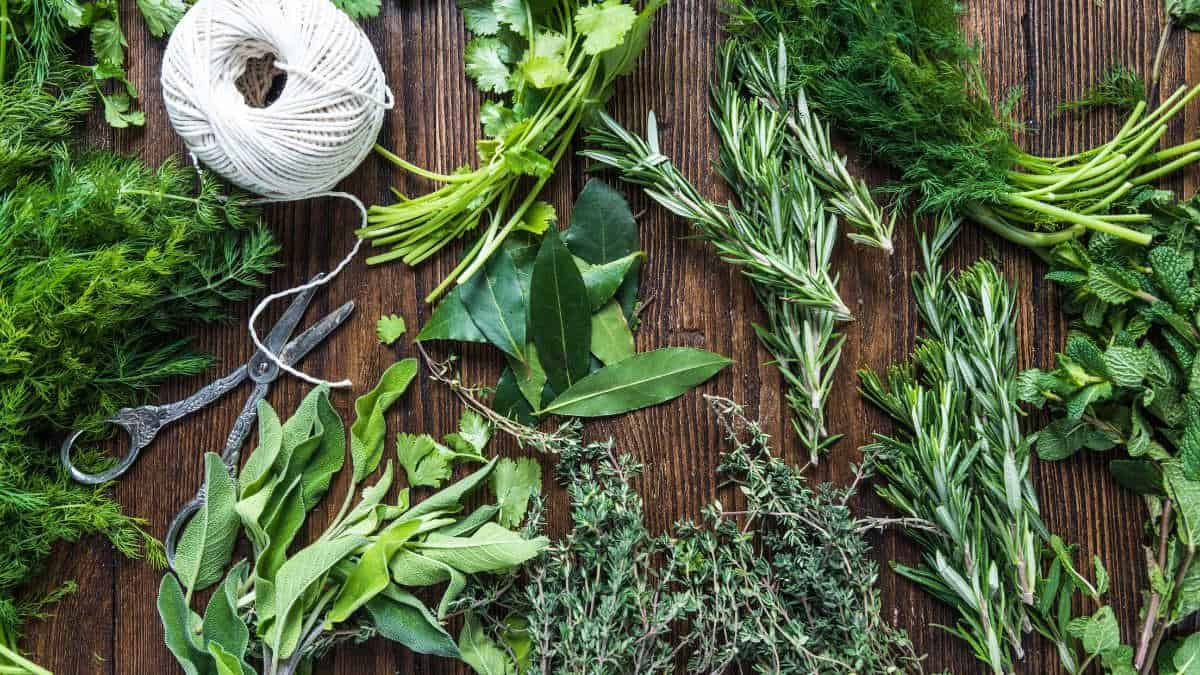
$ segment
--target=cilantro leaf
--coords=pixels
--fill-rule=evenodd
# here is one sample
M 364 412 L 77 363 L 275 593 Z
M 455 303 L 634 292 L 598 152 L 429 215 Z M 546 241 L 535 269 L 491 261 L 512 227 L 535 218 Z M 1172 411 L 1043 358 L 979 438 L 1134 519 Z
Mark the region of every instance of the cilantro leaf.
M 187 6 L 183 0 L 137 0 L 137 5 L 151 34 L 156 37 L 163 37 L 172 32 L 187 10 Z
M 500 508 L 497 520 L 504 527 L 514 528 L 520 525 L 526 513 L 530 497 L 534 494 L 540 493 L 542 482 L 540 465 L 535 459 L 526 457 L 516 460 L 504 458 L 497 464 L 491 475 L 491 483 Z
M 451 463 L 454 453 L 438 443 L 431 437 L 425 434 L 417 435 L 402 433 L 397 435 L 397 453 L 400 463 L 404 467 L 409 485 L 414 487 L 423 486 L 437 488 L 451 476 Z
M 528 7 L 524 0 L 494 0 L 493 7 L 499 23 L 510 28 L 519 35 L 528 38 L 530 34 Z
M 455 449 L 475 455 L 481 453 L 492 436 L 492 428 L 490 423 L 481 415 L 469 409 L 464 409 L 459 422 L 459 432 L 448 436 L 454 436 L 456 440 L 465 442 L 465 447 Z M 454 447 L 454 444 L 447 443 Z
M 353 20 L 360 20 L 375 17 L 379 15 L 381 8 L 381 0 L 333 0 L 333 4 L 348 15 Z
M 511 72 L 505 58 L 508 48 L 499 39 L 491 37 L 474 38 L 467 46 L 464 53 L 466 73 L 475 80 L 480 90 L 501 94 L 511 91 Z
M 377 336 L 380 343 L 387 345 L 391 345 L 404 335 L 407 329 L 403 317 L 393 314 L 392 315 L 382 316 L 377 320 Z
M 118 23 L 111 19 L 101 19 L 92 24 L 91 35 L 91 41 L 93 52 L 96 58 L 97 62 L 112 65 L 120 65 L 124 59 L 124 50 L 127 46 L 127 41 Z
M 518 229 L 541 235 L 552 225 L 557 224 L 557 213 L 553 205 L 544 201 L 537 200 L 526 210 Z
M 565 50 L 567 45 L 566 37 L 559 33 L 551 31 L 538 32 L 532 42 L 521 65 L 521 71 L 527 81 L 537 88 L 547 89 L 567 82 L 570 78 Z
M 637 19 L 637 13 L 632 6 L 625 4 L 619 0 L 604 0 L 604 2 L 581 7 L 576 14 L 574 23 L 577 30 L 586 38 L 583 44 L 583 51 L 591 56 L 619 47 Z
M 477 36 L 494 36 L 500 31 L 500 19 L 494 8 L 492 0 L 459 0 L 458 5 L 463 12 L 464 22 L 466 29 Z

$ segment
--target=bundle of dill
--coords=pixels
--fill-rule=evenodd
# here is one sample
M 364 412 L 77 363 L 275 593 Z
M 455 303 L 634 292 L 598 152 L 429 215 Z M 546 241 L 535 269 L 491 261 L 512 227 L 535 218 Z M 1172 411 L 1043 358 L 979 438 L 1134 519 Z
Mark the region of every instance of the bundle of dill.
M 125 515 L 104 489 L 74 485 L 63 476 L 56 461 L 56 443 L 65 429 L 85 429 L 96 439 L 106 431 L 102 422 L 117 409 L 143 399 L 151 388 L 169 376 L 197 373 L 208 363 L 175 334 L 186 325 L 221 318 L 224 304 L 242 299 L 272 267 L 277 244 L 239 198 L 223 199 L 220 186 L 207 179 L 193 190 L 194 173 L 171 162 L 153 171 L 138 160 L 110 153 L 77 151 L 62 141 L 91 102 L 68 76 L 49 89 L 27 86 L 30 75 L 24 73 L 0 92 L 0 119 L 19 122 L 0 125 L 0 665 L 11 653 L 20 624 L 39 609 L 39 600 L 21 593 L 55 542 L 94 533 L 105 535 L 123 554 L 132 555 L 154 547 L 137 520 Z
M 955 0 L 731 0 L 726 30 L 732 40 L 750 42 L 769 50 L 782 38 L 789 61 L 797 63 L 791 87 L 805 90 L 815 111 L 855 142 L 865 156 L 894 168 L 901 175 L 892 188 L 903 196 L 916 196 L 922 213 L 953 209 L 1016 243 L 1042 249 L 1091 231 L 1105 232 L 1145 246 L 1149 238 L 1136 227 L 1150 216 L 1138 213 L 1113 213 L 1114 206 L 1138 187 L 1200 159 L 1200 141 L 1154 152 L 1154 148 L 1167 130 L 1167 124 L 1200 89 L 1178 90 L 1153 111 L 1138 103 L 1122 128 L 1109 142 L 1068 157 L 1040 157 L 1024 152 L 1012 138 L 1021 125 L 1011 116 L 1016 91 L 994 108 L 981 73 L 976 49 L 967 43 L 958 23 L 963 6 Z

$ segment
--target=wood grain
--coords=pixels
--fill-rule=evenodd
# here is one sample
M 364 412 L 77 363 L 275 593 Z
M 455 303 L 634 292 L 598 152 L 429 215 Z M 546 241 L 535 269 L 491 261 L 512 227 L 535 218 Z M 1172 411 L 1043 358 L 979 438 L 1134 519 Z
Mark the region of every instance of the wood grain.
M 675 519 L 694 516 L 719 494 L 713 470 L 723 445 L 700 397 L 705 392 L 733 397 L 759 416 L 785 456 L 797 461 L 801 454 L 790 433 L 779 378 L 751 330 L 761 316 L 746 282 L 687 234 L 686 225 L 631 191 L 648 259 L 642 281 L 648 304 L 637 340 L 639 351 L 672 344 L 701 347 L 732 355 L 736 364 L 696 392 L 668 405 L 587 426 L 589 438 L 613 437 L 621 450 L 637 454 L 650 468 L 638 484 L 654 531 L 666 530 Z M 965 23 L 980 42 L 988 83 L 996 98 L 1017 85 L 1026 92 L 1017 110 L 1029 126 L 1021 142 L 1036 153 L 1069 153 L 1105 138 L 1116 130 L 1117 116 L 1100 114 L 1082 120 L 1052 113 L 1057 103 L 1075 97 L 1109 65 L 1118 61 L 1148 72 L 1159 30 L 1161 8 L 1157 0 L 980 0 L 970 3 Z M 395 91 L 397 104 L 385 123 L 380 142 L 420 165 L 444 171 L 473 160 L 480 96 L 462 75 L 464 28 L 451 0 L 386 0 L 383 17 L 365 23 Z M 80 591 L 57 606 L 55 616 L 33 627 L 27 645 L 39 662 L 59 673 L 143 674 L 180 672 L 162 643 L 154 601 L 160 570 L 120 558 L 95 540 L 57 549 L 46 583 L 75 578 Z M 658 113 L 663 148 L 707 196 L 724 196 L 722 183 L 711 168 L 717 149 L 707 118 L 707 80 L 720 23 L 718 1 L 676 0 L 660 13 L 639 68 L 621 83 L 609 108 L 618 119 L 639 130 L 647 109 Z M 844 481 L 872 431 L 889 429 L 883 417 L 857 399 L 853 371 L 862 365 L 882 368 L 908 353 L 918 327 L 906 276 L 918 265 L 908 224 L 903 225 L 894 257 L 841 244 L 837 255 L 842 291 L 855 312 L 830 409 L 833 431 L 847 434 L 830 459 L 813 471 L 815 479 Z M 1048 524 L 1088 555 L 1099 555 L 1112 571 L 1115 604 L 1127 641 L 1132 634 L 1143 579 L 1139 533 L 1144 510 L 1136 499 L 1115 489 L 1098 456 L 1038 467 L 1035 476 Z M 401 313 L 413 328 L 427 320 L 430 309 L 420 301 L 457 259 L 457 247 L 414 272 L 398 264 L 368 269 L 361 258 L 316 298 L 310 316 L 317 317 L 351 297 L 357 304 L 356 316 L 302 365 L 330 378 L 351 377 L 359 393 L 410 347 L 384 348 L 374 338 L 374 320 L 383 313 Z M 245 393 L 239 392 L 162 435 L 115 491 L 129 512 L 145 517 L 153 534 L 161 536 L 171 515 L 201 482 L 201 453 L 219 448 Z M 981 255 L 995 255 L 1020 289 L 1021 366 L 1049 366 L 1065 335 L 1054 292 L 1031 256 L 975 229 L 965 231 L 952 258 L 961 265 Z M 337 202 L 317 201 L 269 207 L 265 217 L 284 245 L 283 268 L 270 279 L 270 290 L 283 289 L 332 266 L 353 243 L 354 215 Z M 888 532 L 875 540 L 886 604 L 909 633 L 931 671 L 981 672 L 965 647 L 931 624 L 953 622 L 950 612 L 886 569 L 887 559 L 914 560 L 914 551 L 899 536 Z M 158 162 L 185 154 L 169 126 L 156 83 L 164 44 L 145 33 L 132 3 L 122 3 L 131 54 L 131 77 L 139 86 L 147 120 L 143 130 L 115 132 L 94 120 L 86 139 Z M 341 650 L 326 661 L 332 673 L 466 673 L 454 664 L 374 642 Z M 195 327 L 195 344 L 218 358 L 210 374 L 164 386 L 159 396 L 172 401 L 247 359 L 253 353 L 243 326 L 249 307 L 241 305 L 228 325 Z M 447 389 L 422 379 L 389 419 L 390 428 L 446 433 L 456 421 L 460 408 Z M 430 187 L 371 156 L 341 187 L 370 201 L 387 201 L 389 186 L 417 194 Z M 1163 91 L 1200 76 L 1200 41 L 1176 31 L 1164 66 Z M 584 161 L 566 160 L 547 193 L 563 215 L 586 179 Z M 502 363 L 484 349 L 467 349 L 463 361 L 466 380 L 492 382 Z M 1057 661 L 1044 642 L 1031 638 L 1019 673 L 1057 673 Z M 282 411 L 293 408 L 306 388 L 287 379 L 277 382 L 269 400 Z M 554 532 L 566 526 L 565 497 L 553 487 L 548 505 Z M 1171 132 L 1176 141 L 1200 123 L 1200 109 L 1194 104 Z M 863 494 L 854 503 L 863 514 L 887 512 L 872 494 Z M 1192 191 L 1198 177 L 1192 172 L 1170 186 Z M 339 393 L 335 403 L 348 415 L 352 395 Z M 512 442 L 499 439 L 500 452 L 516 452 Z M 314 521 L 331 516 L 323 506 Z

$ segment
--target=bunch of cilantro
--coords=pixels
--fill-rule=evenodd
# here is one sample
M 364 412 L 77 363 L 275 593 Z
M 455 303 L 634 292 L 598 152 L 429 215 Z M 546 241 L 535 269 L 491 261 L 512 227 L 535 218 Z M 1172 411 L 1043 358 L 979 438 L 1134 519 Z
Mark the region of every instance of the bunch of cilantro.
M 1148 673 L 1156 662 L 1172 663 L 1171 630 L 1200 608 L 1200 565 L 1194 561 L 1200 540 L 1200 331 L 1200 273 L 1197 269 L 1197 249 L 1200 245 L 1200 200 L 1176 203 L 1167 192 L 1149 192 L 1141 195 L 1142 209 L 1154 215 L 1147 229 L 1154 237 L 1150 247 L 1135 246 L 1109 235 L 1093 234 L 1086 242 L 1070 241 L 1052 250 L 1050 279 L 1063 288 L 1065 308 L 1073 320 L 1070 335 L 1053 371 L 1029 370 L 1021 375 L 1020 397 L 1039 408 L 1049 408 L 1056 417 L 1035 436 L 1038 455 L 1045 460 L 1063 460 L 1083 450 L 1114 452 L 1108 468 L 1120 485 L 1144 497 L 1148 512 L 1146 559 L 1150 583 L 1134 654 L 1134 667 Z
M 500 97 L 483 103 L 480 117 L 486 137 L 478 142 L 479 168 L 462 168 L 449 176 L 422 169 L 380 148 L 380 152 L 403 169 L 442 185 L 438 190 L 417 198 L 402 197 L 397 204 L 370 207 L 369 224 L 359 235 L 389 249 L 368 259 L 372 264 L 398 259 L 414 266 L 484 222 L 486 229 L 455 268 L 427 299 L 432 301 L 456 282 L 461 283 L 475 275 L 515 229 L 541 233 L 553 222 L 553 208 L 536 198 L 569 147 L 577 129 L 610 97 L 616 79 L 631 71 L 646 43 L 654 14 L 667 0 L 648 0 L 640 10 L 620 0 L 606 0 L 582 5 L 574 0 L 552 3 L 541 0 L 462 0 L 466 26 L 475 36 L 465 48 L 465 70 L 482 91 Z M 526 190 L 522 179 L 528 177 L 534 181 Z

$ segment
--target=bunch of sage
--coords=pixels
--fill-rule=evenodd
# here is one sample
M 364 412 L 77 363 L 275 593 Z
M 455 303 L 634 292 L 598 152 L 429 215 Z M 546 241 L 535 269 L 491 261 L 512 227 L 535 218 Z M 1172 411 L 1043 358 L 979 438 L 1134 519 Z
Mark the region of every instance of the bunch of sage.
M 386 433 L 384 413 L 399 399 L 417 372 L 417 361 L 408 358 L 387 369 L 376 388 L 355 401 L 356 419 L 349 431 L 353 476 L 338 514 L 320 535 L 303 547 L 293 545 L 311 510 L 320 502 L 345 461 L 345 429 L 323 386 L 312 390 L 291 418 L 282 422 L 267 403 L 259 403 L 259 444 L 236 477 L 229 475 L 217 454 L 206 454 L 206 505 L 183 530 L 172 573 L 163 577 L 157 600 L 167 645 L 186 672 L 201 675 L 242 675 L 256 672 L 247 659 L 262 659 L 264 675 L 311 673 L 318 658 L 337 643 L 379 635 L 418 652 L 458 658 L 459 648 L 440 622 L 448 607 L 477 574 L 509 570 L 533 557 L 549 543 L 544 537 L 526 537 L 508 528 L 522 521 L 530 495 L 540 490 L 540 470 L 534 461 L 491 460 L 478 470 L 417 502 L 406 488 L 389 501 L 394 468 L 390 459 L 375 484 L 364 484 L 383 459 Z M 439 463 L 463 456 L 480 463 L 491 429 L 474 414 L 465 414 L 459 431 L 443 439 L 458 448 L 452 457 L 429 458 L 444 447 L 426 436 L 399 436 L 397 443 L 400 462 L 426 479 L 419 484 L 438 486 L 449 476 Z M 461 516 L 464 499 L 490 480 L 497 500 Z M 436 610 L 429 610 L 410 590 L 446 583 Z M 249 540 L 252 557 L 228 567 L 240 531 Z M 190 607 L 195 592 L 218 584 L 201 618 Z
M 495 388 L 493 409 L 525 423 L 550 414 L 571 417 L 594 417 L 615 415 L 671 400 L 712 377 L 731 362 L 723 356 L 695 348 L 672 347 L 637 354 L 631 324 L 636 324 L 637 291 L 643 254 L 639 249 L 637 224 L 623 196 L 602 182 L 591 180 L 576 200 L 570 226 L 562 233 L 551 227 L 539 238 L 531 233 L 510 237 L 480 273 L 449 293 L 439 304 L 416 338 L 419 342 L 437 340 L 489 343 L 504 352 L 508 363 Z

